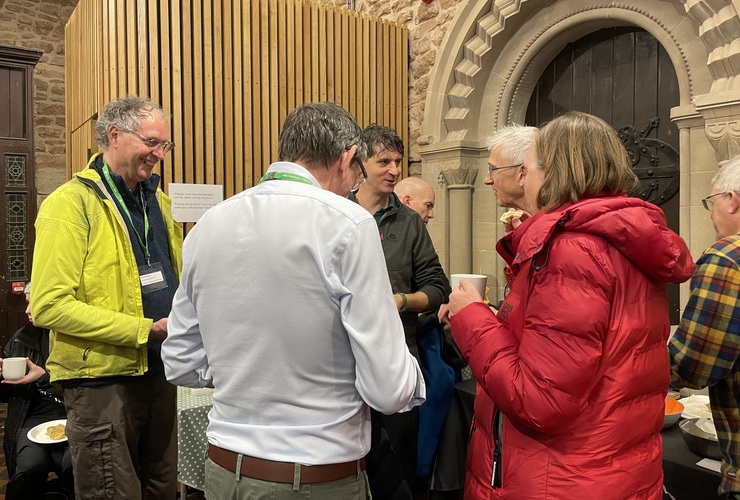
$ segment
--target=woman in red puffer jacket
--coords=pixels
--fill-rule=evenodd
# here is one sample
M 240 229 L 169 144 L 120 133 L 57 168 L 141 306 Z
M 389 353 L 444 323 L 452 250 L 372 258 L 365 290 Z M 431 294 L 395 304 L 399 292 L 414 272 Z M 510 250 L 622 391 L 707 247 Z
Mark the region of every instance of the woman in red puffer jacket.
M 479 382 L 469 448 L 465 499 L 662 499 L 662 444 L 660 435 L 669 376 L 666 344 L 670 329 L 665 283 L 687 281 L 695 266 L 685 242 L 665 226 L 665 218 L 659 207 L 625 195 L 636 183 L 626 152 L 613 128 L 589 114 L 572 112 L 557 118 L 542 128 L 523 165 L 527 168 L 544 168 L 544 180 L 537 199 L 539 211 L 499 242 L 497 249 L 510 267 L 511 289 L 496 316 L 466 281 L 451 293 L 449 306 L 453 336 Z

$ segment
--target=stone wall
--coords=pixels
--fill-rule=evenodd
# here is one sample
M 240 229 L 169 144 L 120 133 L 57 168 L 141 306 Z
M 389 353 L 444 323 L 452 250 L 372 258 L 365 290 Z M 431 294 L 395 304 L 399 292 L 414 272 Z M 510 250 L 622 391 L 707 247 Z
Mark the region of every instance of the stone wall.
M 432 0 L 428 4 L 420 0 L 356 0 L 353 5 L 356 11 L 406 24 L 409 29 L 409 125 L 410 143 L 407 147 L 410 163 L 410 175 L 421 176 L 421 159 L 418 146 L 416 142 L 420 134 L 431 71 L 437 59 L 437 55 L 447 30 L 454 16 L 458 6 L 464 0 Z M 327 2 L 347 8 L 353 3 L 343 0 L 327 0 Z
M 66 180 L 66 161 L 64 88 L 64 28 L 76 5 L 78 0 L 0 0 L 0 44 L 44 51 L 34 71 L 34 108 L 36 180 L 37 193 L 41 196 L 48 194 Z

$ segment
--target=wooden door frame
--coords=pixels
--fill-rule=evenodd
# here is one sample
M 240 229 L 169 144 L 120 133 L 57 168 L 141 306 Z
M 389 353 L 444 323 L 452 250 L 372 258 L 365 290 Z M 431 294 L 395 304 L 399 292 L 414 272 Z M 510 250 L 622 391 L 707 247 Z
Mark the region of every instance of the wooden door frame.
M 23 70 L 25 79 L 23 93 L 26 100 L 23 112 L 25 123 L 22 137 L 0 137 L 0 149 L 3 153 L 2 164 L 4 168 L 1 178 L 0 202 L 5 215 L 0 222 L 0 239 L 3 243 L 3 254 L 1 258 L 0 279 L 2 286 L 0 293 L 0 346 L 4 346 L 14 331 L 25 323 L 25 296 L 12 293 L 12 282 L 29 282 L 31 273 L 33 248 L 35 237 L 33 224 L 37 210 L 37 200 L 35 182 L 35 156 L 33 94 L 33 71 L 42 54 L 42 51 L 0 45 L 0 67 Z M 8 201 L 6 197 L 10 194 L 22 194 L 26 196 L 25 205 L 25 271 L 23 276 L 10 276 L 8 249 Z M 8 153 L 26 157 L 25 187 L 15 187 L 6 185 L 6 168 L 5 157 Z

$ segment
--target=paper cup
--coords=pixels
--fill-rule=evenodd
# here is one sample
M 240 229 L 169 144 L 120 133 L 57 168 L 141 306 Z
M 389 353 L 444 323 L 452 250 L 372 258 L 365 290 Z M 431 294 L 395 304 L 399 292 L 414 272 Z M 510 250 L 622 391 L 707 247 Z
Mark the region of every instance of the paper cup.
M 26 357 L 12 357 L 3 359 L 2 372 L 3 378 L 7 380 L 20 380 L 26 373 Z
M 453 289 L 459 286 L 460 279 L 465 279 L 471 282 L 478 292 L 480 294 L 481 298 L 485 298 L 487 279 L 487 275 L 469 274 L 451 274 L 451 285 Z

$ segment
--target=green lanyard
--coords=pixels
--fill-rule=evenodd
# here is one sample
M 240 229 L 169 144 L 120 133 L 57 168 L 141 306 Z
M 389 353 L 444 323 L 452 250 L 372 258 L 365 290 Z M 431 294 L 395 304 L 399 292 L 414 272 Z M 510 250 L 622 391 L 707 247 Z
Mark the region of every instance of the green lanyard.
M 313 182 L 307 178 L 296 174 L 285 172 L 270 172 L 261 177 L 260 183 L 267 181 L 274 180 L 286 180 L 300 182 L 311 185 L 313 185 Z
M 133 230 L 135 234 L 140 247 L 144 253 L 147 265 L 150 265 L 150 255 L 148 247 L 148 241 L 146 237 L 149 231 L 149 227 L 146 203 L 143 194 L 143 188 L 141 188 L 139 193 L 143 211 L 145 236 L 143 242 L 141 237 L 136 229 L 129 211 L 117 187 L 110 174 L 109 167 L 104 162 L 103 171 L 104 176 L 120 206 L 127 216 Z

